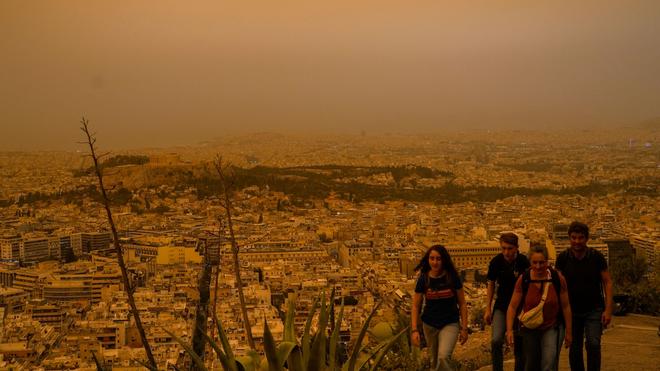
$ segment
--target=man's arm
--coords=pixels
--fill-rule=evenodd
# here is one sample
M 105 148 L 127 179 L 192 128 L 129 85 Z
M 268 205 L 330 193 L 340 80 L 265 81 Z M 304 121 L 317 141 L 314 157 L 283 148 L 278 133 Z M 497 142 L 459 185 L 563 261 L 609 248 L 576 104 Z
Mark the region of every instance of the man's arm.
M 565 256 L 563 252 L 562 252 L 557 255 L 555 263 L 555 269 L 563 273 L 564 273 L 565 263 Z
M 611 278 L 610 274 L 608 270 L 601 271 L 601 276 L 602 284 L 604 289 L 605 297 L 605 309 L 602 315 L 601 319 L 602 323 L 605 328 L 610 324 L 612 316 L 613 306 L 613 287 Z
M 509 345 L 514 345 L 514 322 L 516 314 L 517 309 L 522 299 L 522 276 L 520 276 L 517 281 L 514 290 L 509 306 L 507 310 L 506 321 L 506 338 Z
M 484 313 L 484 320 L 486 324 L 491 325 L 492 319 L 492 302 L 494 294 L 495 282 L 491 280 L 488 280 L 487 291 L 487 296 L 486 307 Z
M 558 272 L 560 279 L 561 286 L 560 295 L 561 309 L 563 314 L 565 325 L 565 334 L 564 343 L 566 348 L 570 348 L 572 341 L 572 314 L 570 306 L 570 299 L 568 294 L 567 285 L 564 277 Z

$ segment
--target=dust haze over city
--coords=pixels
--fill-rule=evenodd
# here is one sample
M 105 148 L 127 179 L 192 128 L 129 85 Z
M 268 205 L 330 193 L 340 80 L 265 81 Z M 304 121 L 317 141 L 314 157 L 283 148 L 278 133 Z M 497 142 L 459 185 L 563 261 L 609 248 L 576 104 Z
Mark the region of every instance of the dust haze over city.
M 272 347 L 288 348 L 286 370 L 298 370 L 297 354 L 308 369 L 374 369 L 414 370 L 430 368 L 430 350 L 414 347 L 411 319 L 420 259 L 431 246 L 442 243 L 447 248 L 463 284 L 468 316 L 458 322 L 469 331 L 467 343 L 456 345 L 451 362 L 462 370 L 491 369 L 491 328 L 483 316 L 488 310 L 489 264 L 501 251 L 500 236 L 515 233 L 522 256 L 539 244 L 548 250 L 550 265 L 571 245 L 567 229 L 574 220 L 589 225 L 589 248 L 604 255 L 614 283 L 613 320 L 601 338 L 603 370 L 652 369 L 660 354 L 660 302 L 658 209 L 660 98 L 660 3 L 655 1 L 503 2 L 393 1 L 161 2 L 133 1 L 97 2 L 3 1 L 0 11 L 0 369 L 190 369 L 232 369 L 223 357 L 233 354 L 242 368 L 280 369 Z M 559 370 L 569 370 L 568 350 L 561 350 Z M 513 350 L 505 348 L 505 369 L 513 369 Z M 220 356 L 204 335 L 224 351 Z
M 463 129 L 539 129 L 630 126 L 659 116 L 656 99 L 660 96 L 660 47 L 657 41 L 657 20 L 660 13 L 658 2 L 589 1 L 578 4 L 566 1 L 531 4 L 521 1 L 463 3 L 442 1 L 423 1 L 410 4 L 401 1 L 277 2 L 265 4 L 253 1 L 226 3 L 203 1 L 193 5 L 167 1 L 155 6 L 147 1 L 124 1 L 117 3 L 91 3 L 84 1 L 33 3 L 10 1 L 2 4 L 2 113 L 2 147 L 11 150 L 36 149 L 71 149 L 76 141 L 77 120 L 82 113 L 90 117 L 110 148 L 187 145 L 232 133 L 247 133 L 256 131 L 357 133 L 422 132 Z

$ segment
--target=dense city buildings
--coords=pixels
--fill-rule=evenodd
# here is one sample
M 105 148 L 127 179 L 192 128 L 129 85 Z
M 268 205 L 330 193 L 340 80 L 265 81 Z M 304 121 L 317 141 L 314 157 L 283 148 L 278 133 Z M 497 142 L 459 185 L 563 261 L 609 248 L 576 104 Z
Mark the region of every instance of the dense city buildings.
M 189 342 L 200 295 L 197 283 L 206 257 L 214 265 L 210 301 L 236 355 L 248 354 L 233 262 L 232 240 L 218 181 L 207 165 L 218 152 L 234 165 L 233 224 L 247 313 L 258 352 L 263 352 L 264 320 L 275 338 L 282 340 L 286 308 L 295 300 L 296 335 L 301 336 L 314 299 L 332 292 L 343 300 L 345 311 L 339 337 L 348 350 L 354 347 L 361 325 L 378 302 L 383 302 L 372 323 L 371 343 L 400 314 L 409 314 L 418 261 L 429 245 L 444 243 L 464 279 L 467 302 L 472 314 L 484 308 L 485 273 L 489 260 L 500 252 L 499 235 L 507 231 L 518 234 L 522 254 L 534 243 L 548 246 L 551 261 L 568 246 L 567 225 L 578 219 L 592 227 L 590 245 L 603 253 L 613 268 L 625 262 L 642 264 L 644 278 L 655 279 L 660 261 L 660 232 L 658 228 L 658 146 L 655 132 L 639 131 L 627 132 L 593 133 L 577 141 L 568 135 L 528 132 L 423 136 L 399 135 L 310 138 L 264 134 L 253 138 L 232 138 L 200 147 L 136 151 L 139 164 L 121 163 L 106 174 L 123 254 L 138 309 L 160 369 L 189 363 L 181 346 L 165 329 Z M 59 369 L 94 367 L 94 355 L 101 355 L 106 365 L 121 370 L 141 366 L 136 360 L 146 358 L 130 311 L 113 241 L 88 162 L 74 153 L 0 153 L 0 367 Z M 631 146 L 626 138 L 633 135 L 653 145 Z M 476 333 L 482 330 L 477 318 L 471 314 L 471 327 Z M 478 342 L 478 336 L 466 347 L 479 347 Z

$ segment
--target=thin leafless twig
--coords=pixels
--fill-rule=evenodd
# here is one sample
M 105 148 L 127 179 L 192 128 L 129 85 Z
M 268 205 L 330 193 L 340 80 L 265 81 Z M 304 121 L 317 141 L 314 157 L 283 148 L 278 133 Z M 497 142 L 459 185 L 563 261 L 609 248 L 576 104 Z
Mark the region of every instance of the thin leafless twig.
M 93 161 L 94 169 L 98 180 L 100 193 L 101 193 L 108 220 L 112 233 L 117 260 L 121 271 L 123 284 L 127 294 L 131 314 L 133 315 L 144 348 L 151 368 L 157 369 L 157 363 L 154 357 L 140 318 L 139 312 L 136 306 L 133 294 L 135 290 L 129 279 L 126 265 L 123 258 L 123 254 L 116 227 L 114 223 L 110 206 L 110 201 L 103 183 L 103 176 L 99 160 L 96 154 L 96 137 L 90 133 L 89 126 L 89 121 L 83 117 L 81 120 L 81 129 L 86 136 L 90 151 L 90 155 Z
M 221 189 L 221 198 L 224 202 L 225 215 L 228 229 L 230 234 L 231 249 L 233 258 L 233 264 L 237 289 L 238 289 L 239 299 L 246 338 L 251 349 L 256 350 L 255 344 L 252 336 L 251 325 L 248 317 L 240 271 L 239 252 L 239 246 L 236 239 L 234 231 L 233 223 L 231 190 L 236 182 L 228 178 L 232 176 L 230 166 L 223 166 L 222 159 L 219 155 L 214 162 L 215 169 L 219 178 Z

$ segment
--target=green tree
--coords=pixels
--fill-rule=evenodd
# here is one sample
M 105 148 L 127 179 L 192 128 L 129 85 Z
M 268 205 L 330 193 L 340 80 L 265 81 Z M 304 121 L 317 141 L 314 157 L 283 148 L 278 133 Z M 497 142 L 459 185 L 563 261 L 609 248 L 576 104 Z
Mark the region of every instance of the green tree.
M 648 265 L 643 257 L 634 257 L 630 259 L 621 259 L 612 263 L 610 269 L 612 277 L 615 284 L 615 288 L 625 289 L 642 281 L 645 275 L 648 271 Z

